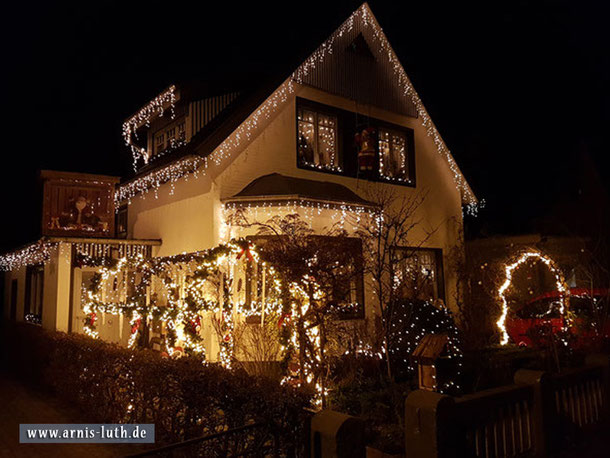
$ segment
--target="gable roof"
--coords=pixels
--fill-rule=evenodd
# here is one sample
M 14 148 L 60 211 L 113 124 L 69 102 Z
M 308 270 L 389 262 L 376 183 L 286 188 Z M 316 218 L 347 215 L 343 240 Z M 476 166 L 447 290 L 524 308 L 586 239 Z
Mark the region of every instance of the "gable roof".
M 166 182 L 173 182 L 188 174 L 204 173 L 210 160 L 217 164 L 235 158 L 234 152 L 242 148 L 246 142 L 256 134 L 260 123 L 272 117 L 294 91 L 294 83 L 311 84 L 315 82 L 328 56 L 332 55 L 336 44 L 345 43 L 345 39 L 356 32 L 362 33 L 369 46 L 369 50 L 378 60 L 385 59 L 384 63 L 392 72 L 392 87 L 383 86 L 393 95 L 397 94 L 406 108 L 412 111 L 412 115 L 417 116 L 436 146 L 437 151 L 446 162 L 453 175 L 453 180 L 460 193 L 463 204 L 468 212 L 476 212 L 478 201 L 434 124 L 367 3 L 363 3 L 341 26 L 289 75 L 273 80 L 247 97 L 243 95 L 234 102 L 231 110 L 226 110 L 210 122 L 186 145 L 177 149 L 173 154 L 143 170 L 141 174 L 121 185 L 117 191 L 116 199 L 121 201 L 156 188 Z
M 332 202 L 339 204 L 347 203 L 362 206 L 374 206 L 374 204 L 362 198 L 343 185 L 326 181 L 320 181 L 287 176 L 277 173 L 273 173 L 256 178 L 241 191 L 225 201 L 230 202 L 255 200 L 298 199 Z

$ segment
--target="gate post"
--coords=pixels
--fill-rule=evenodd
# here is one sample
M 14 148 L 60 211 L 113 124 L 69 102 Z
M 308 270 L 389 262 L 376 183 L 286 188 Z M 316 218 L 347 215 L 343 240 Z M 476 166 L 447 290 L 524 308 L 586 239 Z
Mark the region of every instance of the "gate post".
M 405 453 L 406 457 L 430 458 L 443 458 L 457 455 L 452 438 L 451 415 L 455 402 L 452 397 L 434 392 L 423 390 L 416 390 L 409 394 L 405 402 Z
M 324 410 L 312 416 L 311 423 L 311 458 L 364 458 L 365 454 L 365 444 L 364 425 L 361 419 L 330 410 Z

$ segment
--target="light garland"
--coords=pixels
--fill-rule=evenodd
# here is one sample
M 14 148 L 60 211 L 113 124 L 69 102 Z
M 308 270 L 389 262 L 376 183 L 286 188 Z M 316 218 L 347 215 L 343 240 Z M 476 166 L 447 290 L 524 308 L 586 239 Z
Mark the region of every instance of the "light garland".
M 559 311 L 562 317 L 567 310 L 569 303 L 569 289 L 566 284 L 564 277 L 560 269 L 551 258 L 537 251 L 526 251 L 519 256 L 514 262 L 505 266 L 505 280 L 497 291 L 502 305 L 502 312 L 500 317 L 496 323 L 501 333 L 501 345 L 506 345 L 510 339 L 506 329 L 506 320 L 509 308 L 505 293 L 512 283 L 512 277 L 514 270 L 529 260 L 534 259 L 544 263 L 555 277 L 555 282 L 557 290 L 560 294 L 560 299 L 561 303 Z
M 430 301 L 407 301 L 399 305 L 412 308 L 408 313 L 404 313 L 399 309 L 397 316 L 391 320 L 390 329 L 393 343 L 389 349 L 389 357 L 394 361 L 403 365 L 410 374 L 417 370 L 412 360 L 412 355 L 423 338 L 428 334 L 446 334 L 448 339 L 447 344 L 447 358 L 455 361 L 455 374 L 453 379 L 445 379 L 439 382 L 437 388 L 439 392 L 447 394 L 455 393 L 461 389 L 459 381 L 461 377 L 463 352 L 461 348 L 458 330 L 450 310 L 439 301 L 434 303 Z
M 47 263 L 50 259 L 52 251 L 57 247 L 58 243 L 41 240 L 18 250 L 0 256 L 0 271 L 10 271 L 19 269 L 27 266 Z
M 288 100 L 288 96 L 294 92 L 294 84 L 289 78 L 255 111 L 207 157 L 193 156 L 177 162 L 120 186 L 115 194 L 115 202 L 119 203 L 132 198 L 140 194 L 145 195 L 152 189 L 156 190 L 163 184 L 167 182 L 174 183 L 183 177 L 193 174 L 197 179 L 200 174 L 204 175 L 211 163 L 220 166 L 234 151 L 241 146 L 243 141 L 247 141 L 253 137 L 260 124 L 271 118 L 278 108 L 282 106 Z
M 86 314 L 85 325 L 85 333 L 93 337 L 99 337 L 95 324 L 98 313 L 105 313 L 130 316 L 131 333 L 128 345 L 133 346 L 137 338 L 141 320 L 156 320 L 167 323 L 169 328 L 186 349 L 201 354 L 205 351 L 198 334 L 201 320 L 201 313 L 208 312 L 222 315 L 232 335 L 234 315 L 253 313 L 251 309 L 246 311 L 244 303 L 233 303 L 232 295 L 228 289 L 215 299 L 207 287 L 220 279 L 225 290 L 233 281 L 232 274 L 235 264 L 244 255 L 249 260 L 258 261 L 258 254 L 246 240 L 237 240 L 202 252 L 147 259 L 142 256 L 131 258 L 122 258 L 115 262 L 113 266 L 108 266 L 109 261 L 95 259 L 81 254 L 80 262 L 85 265 L 99 265 L 98 277 L 82 293 L 83 310 Z M 123 302 L 105 302 L 103 293 L 107 288 L 108 281 L 116 281 L 118 275 L 128 271 L 140 273 L 142 278 L 139 284 L 133 284 L 134 293 Z M 163 286 L 168 291 L 167 306 L 151 299 L 150 304 L 143 304 L 140 299 L 146 296 L 153 276 L 161 279 Z M 221 362 L 228 368 L 233 358 L 232 337 L 225 346 L 221 342 Z M 192 272 L 186 277 L 182 289 L 172 274 L 175 269 L 186 272 Z M 276 308 L 280 302 L 270 295 L 266 305 L 268 314 L 271 308 Z M 229 278 L 225 279 L 224 273 L 219 277 L 219 268 L 224 264 Z M 270 280 L 270 285 L 277 287 L 278 283 Z
M 231 236 L 232 221 L 241 211 L 244 217 L 251 216 L 253 221 L 266 221 L 281 214 L 287 215 L 298 214 L 312 229 L 318 217 L 325 215 L 330 219 L 331 226 L 344 230 L 351 229 L 354 233 L 372 218 L 379 218 L 380 207 L 373 205 L 360 205 L 341 202 L 320 201 L 313 199 L 296 198 L 298 199 L 279 199 L 274 201 L 270 200 L 266 201 L 230 200 L 221 204 L 220 217 L 222 222 L 219 232 L 221 241 Z
M 0 256 L 0 271 L 8 271 L 17 270 L 22 267 L 48 263 L 54 250 L 58 247 L 60 241 L 51 241 L 44 238 L 21 249 Z M 110 257 L 114 250 L 119 256 L 124 257 L 140 256 L 150 257 L 151 253 L 152 245 L 135 243 L 112 243 L 88 241 L 81 242 L 65 242 L 73 245 L 78 253 L 87 257 L 94 258 Z
M 96 322 L 101 313 L 128 316 L 131 329 L 127 345 L 132 348 L 138 339 L 140 329 L 144 322 L 164 322 L 174 336 L 167 334 L 164 346 L 170 356 L 182 353 L 182 348 L 205 357 L 205 349 L 200 335 L 201 321 L 206 313 L 212 320 L 220 348 L 218 356 L 219 364 L 230 369 L 236 359 L 236 326 L 249 316 L 259 315 L 273 326 L 277 325 L 282 331 L 281 350 L 285 357 L 298 354 L 303 344 L 310 358 L 301 361 L 304 379 L 289 377 L 284 381 L 299 384 L 307 383 L 315 388 L 318 401 L 329 390 L 321 386 L 319 376 L 322 360 L 320 328 L 315 320 L 318 313 L 312 306 L 312 301 L 321 301 L 325 298 L 320 286 L 310 277 L 286 285 L 288 296 L 284 295 L 284 287 L 276 270 L 262 260 L 255 246 L 243 239 L 233 239 L 210 250 L 158 258 L 122 258 L 118 260 L 96 259 L 81 254 L 79 260 L 83 265 L 98 266 L 100 270 L 89 286 L 82 291 L 83 310 L 86 314 L 84 332 L 94 338 L 99 338 Z M 246 302 L 242 280 L 251 281 L 241 275 L 237 265 L 243 262 L 243 268 L 250 262 L 255 263 L 265 276 L 262 297 Z M 124 301 L 105 301 L 105 293 L 110 285 L 115 294 L 123 294 L 116 287 L 120 284 L 133 291 Z M 159 288 L 152 292 L 156 283 L 153 278 L 161 280 L 161 286 L 167 293 L 167 297 L 158 297 L 163 291 Z M 132 288 L 127 287 L 125 272 L 132 272 Z M 140 283 L 134 283 L 139 275 Z
M 149 126 L 153 116 L 163 116 L 165 110 L 165 106 L 169 104 L 171 112 L 171 118 L 173 119 L 175 115 L 174 111 L 176 98 L 176 87 L 173 85 L 157 96 L 130 118 L 123 123 L 122 130 L 124 141 L 131 149 L 133 157 L 133 163 L 134 171 L 137 171 L 138 164 L 138 160 L 142 159 L 146 165 L 148 163 L 150 156 L 149 152 L 144 148 L 139 147 L 133 144 L 133 138 L 139 126 L 144 125 Z
M 231 134 L 223 141 L 209 157 L 214 164 L 219 165 L 231 156 L 243 143 L 251 138 L 263 122 L 269 119 L 283 106 L 295 89 L 293 81 L 300 84 L 307 75 L 319 64 L 332 54 L 335 40 L 353 29 L 355 20 L 359 20 L 366 27 L 370 27 L 382 55 L 387 56 L 403 94 L 415 107 L 419 118 L 428 135 L 432 138 L 439 154 L 446 160 L 453 175 L 453 180 L 462 197 L 462 202 L 466 213 L 476 215 L 478 208 L 478 202 L 454 159 L 435 126 L 381 28 L 375 19 L 367 3 L 364 3 L 310 56 L 297 68 L 289 78 L 280 85 L 278 89 Z M 173 183 L 181 178 L 197 171 L 203 173 L 207 170 L 209 163 L 201 158 L 180 161 L 180 166 L 171 165 L 165 168 L 134 180 L 119 187 L 114 198 L 119 203 L 140 194 L 145 194 L 152 188 L 156 189 L 168 181 Z M 133 126 L 148 120 L 159 108 L 158 98 L 171 96 L 164 93 L 141 110 L 136 120 L 123 127 L 124 137 L 131 139 Z M 134 164 L 145 154 L 136 148 L 133 152 Z

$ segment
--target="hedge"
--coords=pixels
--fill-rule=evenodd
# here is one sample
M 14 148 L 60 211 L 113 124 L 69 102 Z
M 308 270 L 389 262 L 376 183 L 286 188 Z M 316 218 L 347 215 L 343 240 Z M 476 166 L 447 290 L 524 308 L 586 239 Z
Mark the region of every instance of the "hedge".
M 88 421 L 106 423 L 155 423 L 157 443 L 175 442 L 255 422 L 267 423 L 284 444 L 302 436 L 304 409 L 311 403 L 308 394 L 265 378 L 248 375 L 244 370 L 229 370 L 214 364 L 203 365 L 201 360 L 190 356 L 177 359 L 162 358 L 158 353 L 146 350 L 132 350 L 81 335 L 50 332 L 31 325 L 17 325 L 4 329 L 6 365 L 22 378 L 44 388 L 50 389 L 59 397 L 80 407 L 87 415 Z

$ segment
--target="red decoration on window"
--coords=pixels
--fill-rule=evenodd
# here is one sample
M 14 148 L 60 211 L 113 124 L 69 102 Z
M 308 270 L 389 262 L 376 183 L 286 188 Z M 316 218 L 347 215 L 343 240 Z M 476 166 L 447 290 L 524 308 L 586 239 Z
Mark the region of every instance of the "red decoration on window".
M 358 157 L 358 163 L 359 171 L 365 173 L 370 173 L 374 170 L 375 160 L 375 143 L 374 139 L 375 129 L 368 127 L 356 134 L 355 141 L 359 148 Z

